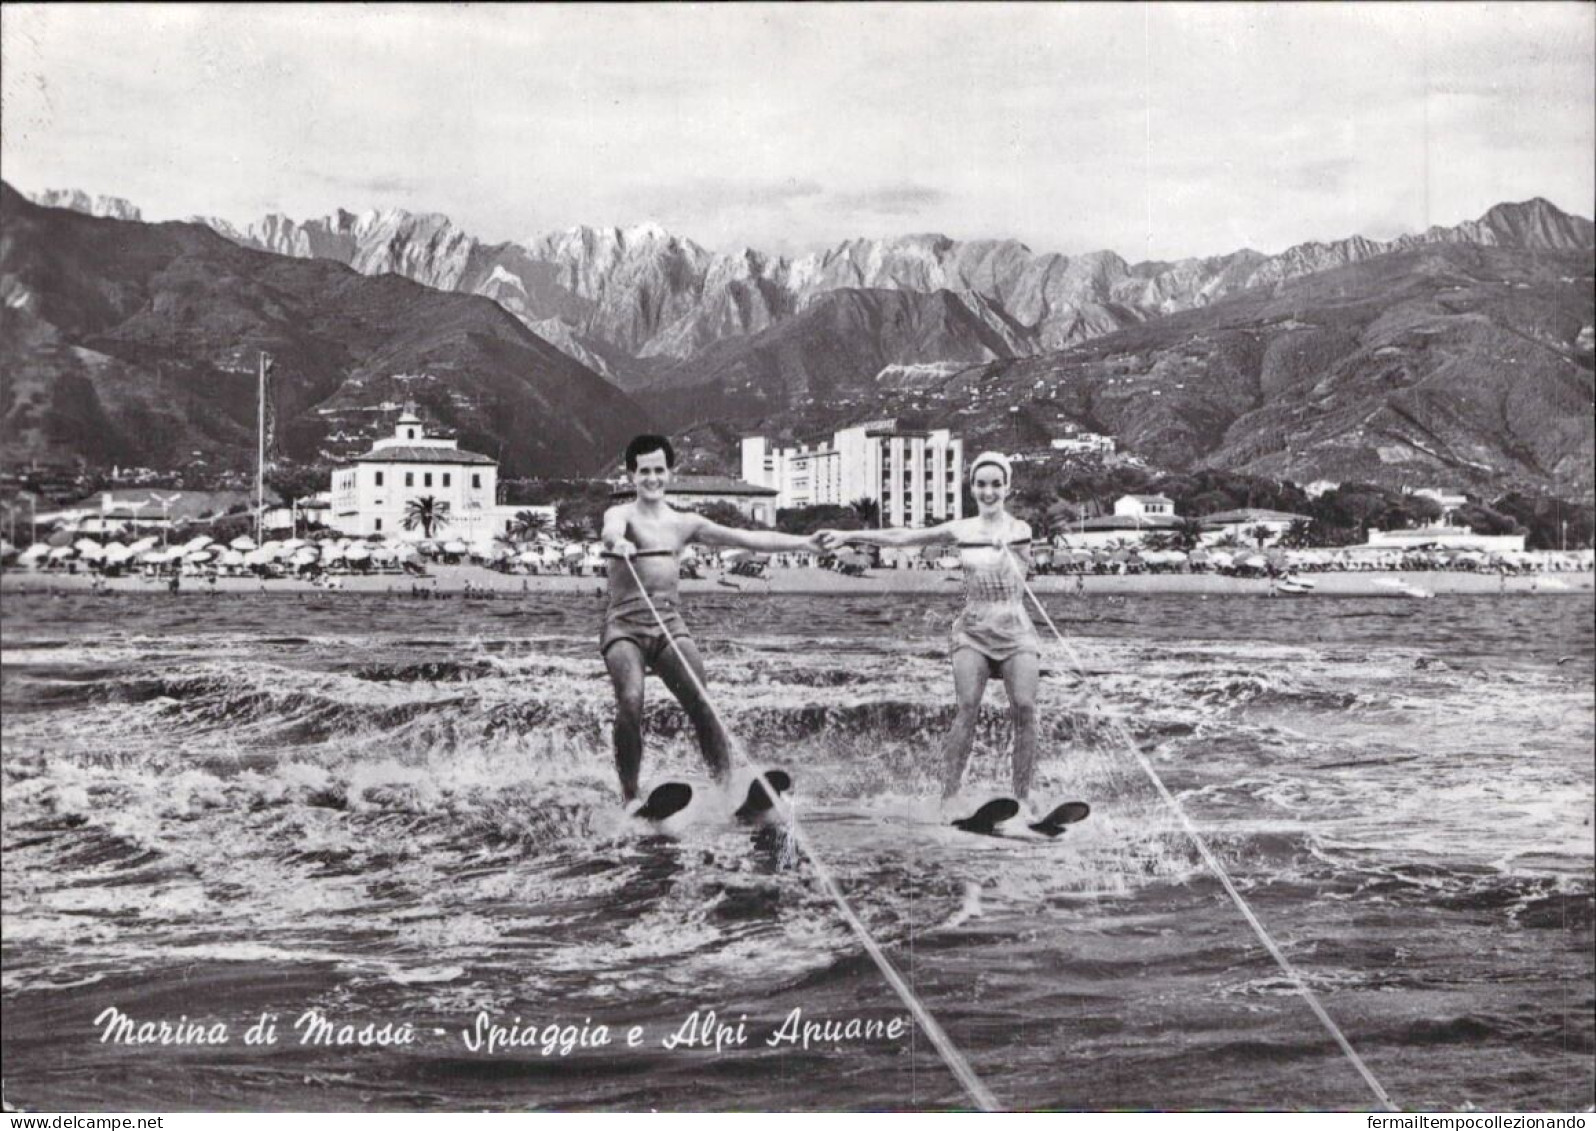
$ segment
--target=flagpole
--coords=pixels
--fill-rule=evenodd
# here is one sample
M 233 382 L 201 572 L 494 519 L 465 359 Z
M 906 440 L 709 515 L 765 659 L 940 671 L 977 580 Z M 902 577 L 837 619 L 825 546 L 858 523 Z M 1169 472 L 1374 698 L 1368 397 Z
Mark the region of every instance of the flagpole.
M 256 493 L 257 497 L 256 520 L 256 541 L 258 546 L 264 539 L 264 468 L 265 446 L 265 352 L 258 352 L 258 451 Z

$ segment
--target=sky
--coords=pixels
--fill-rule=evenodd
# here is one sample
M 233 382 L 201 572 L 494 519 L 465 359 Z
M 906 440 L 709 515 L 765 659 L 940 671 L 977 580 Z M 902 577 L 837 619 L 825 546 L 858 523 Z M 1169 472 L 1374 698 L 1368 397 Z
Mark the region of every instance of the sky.
M 1596 209 L 1596 4 L 1212 4 L 422 5 L 5 5 L 0 8 L 0 176 L 24 192 L 63 187 L 128 198 L 152 221 L 209 214 L 244 225 L 275 211 L 303 221 L 345 207 L 441 212 L 483 240 L 528 239 L 581 224 L 624 227 L 652 221 L 713 250 L 797 254 L 851 239 L 937 231 L 957 239 L 1018 238 L 1039 253 L 1113 249 L 1132 261 L 1227 253 L 1246 246 L 1272 253 L 1308 239 L 1380 238 L 1477 217 L 1494 204 L 1539 196 L 1584 217 Z

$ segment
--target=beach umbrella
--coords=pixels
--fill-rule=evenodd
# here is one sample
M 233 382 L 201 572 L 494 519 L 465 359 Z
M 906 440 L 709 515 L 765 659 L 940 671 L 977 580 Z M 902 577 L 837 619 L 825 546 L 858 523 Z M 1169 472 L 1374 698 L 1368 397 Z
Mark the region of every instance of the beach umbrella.
M 345 559 L 352 562 L 369 560 L 371 557 L 371 552 L 369 548 L 364 545 L 357 544 L 350 547 L 342 553 Z
M 392 551 L 396 559 L 401 560 L 408 560 L 417 556 L 418 552 L 414 544 L 401 542 L 392 547 Z
M 295 537 L 285 541 L 280 544 L 282 549 L 293 551 L 304 547 L 311 544 L 304 539 Z M 274 545 L 277 543 L 267 543 L 267 545 Z
M 320 555 L 313 549 L 308 546 L 295 552 L 291 560 L 295 566 L 302 566 L 314 564 L 319 560 Z
M 464 541 L 457 539 L 453 539 L 443 544 L 442 549 L 444 553 L 456 555 L 469 553 L 469 548 Z
M 544 555 L 541 550 L 535 548 L 522 551 L 514 560 L 526 564 L 541 564 L 544 559 Z
M 245 564 L 246 559 L 244 553 L 237 549 L 230 548 L 222 553 L 218 560 L 221 565 L 228 566 L 237 566 Z
M 133 554 L 139 554 L 155 547 L 158 543 L 158 539 L 151 536 L 145 536 L 128 545 L 129 552 Z
M 385 563 L 395 561 L 398 556 L 394 548 L 384 545 L 370 546 L 370 556 L 373 561 Z
M 133 556 L 134 552 L 130 546 L 119 543 L 112 543 L 105 547 L 103 553 L 104 560 L 109 563 L 118 563 L 124 561 Z
M 1268 559 L 1264 556 L 1260 554 L 1255 554 L 1246 558 L 1239 563 L 1243 566 L 1249 568 L 1264 569 L 1268 567 L 1269 563 Z
M 274 559 L 274 554 L 264 547 L 260 547 L 243 555 L 243 564 L 250 566 L 260 566 L 268 564 Z
M 51 548 L 47 542 L 36 542 L 24 550 L 19 556 L 19 561 L 30 564 L 48 555 Z
M 323 561 L 331 562 L 343 560 L 346 554 L 346 547 L 342 544 L 324 544 L 321 549 L 320 555 Z
M 584 547 L 578 543 L 573 543 L 564 547 L 561 553 L 562 557 L 569 560 L 583 557 L 585 553 Z
M 412 543 L 417 553 L 427 556 L 435 555 L 438 551 L 438 545 L 435 541 L 428 539 L 422 539 Z
M 81 554 L 97 554 L 101 552 L 103 548 L 101 544 L 93 539 L 85 538 L 80 538 L 73 543 L 73 548 Z
M 229 543 L 229 547 L 234 550 L 241 551 L 247 551 L 257 549 L 258 545 L 252 538 L 247 535 L 242 535 L 235 538 Z
M 203 535 L 199 535 L 186 542 L 180 549 L 187 553 L 196 552 L 211 544 L 213 540 L 209 536 Z
M 52 548 L 69 547 L 73 541 L 74 530 L 58 530 L 48 535 L 46 539 L 47 544 Z
M 50 550 L 48 556 L 50 560 L 64 560 L 75 555 L 76 551 L 71 546 L 57 546 Z
M 211 561 L 213 556 L 209 550 L 199 549 L 183 554 L 183 561 L 192 564 L 201 564 Z

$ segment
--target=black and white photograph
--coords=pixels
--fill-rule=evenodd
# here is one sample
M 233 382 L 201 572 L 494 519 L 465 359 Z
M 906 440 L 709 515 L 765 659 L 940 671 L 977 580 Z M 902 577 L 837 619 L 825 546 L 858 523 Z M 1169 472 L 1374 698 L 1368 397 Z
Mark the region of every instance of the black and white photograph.
M 1355 1113 L 1362 1127 L 1419 1127 L 1412 1113 L 1543 1113 L 1576 1128 L 1596 1102 L 1596 13 L 1592 3 L 6 4 L 0 13 L 0 1095 L 9 1120 L 64 1113 L 898 1112 Z

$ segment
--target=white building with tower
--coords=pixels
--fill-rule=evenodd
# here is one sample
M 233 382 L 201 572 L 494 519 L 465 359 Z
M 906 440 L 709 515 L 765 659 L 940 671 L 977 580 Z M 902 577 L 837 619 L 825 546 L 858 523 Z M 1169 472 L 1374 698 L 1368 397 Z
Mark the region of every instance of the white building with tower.
M 371 449 L 332 473 L 328 524 L 350 537 L 380 535 L 390 540 L 407 541 L 425 538 L 421 526 L 406 531 L 404 522 L 410 501 L 426 497 L 436 500 L 448 521 L 434 527 L 432 538 L 479 542 L 507 532 L 520 511 L 548 512 L 553 508 L 496 505 L 498 463 L 488 456 L 461 450 L 456 439 L 428 435 L 420 418 L 409 407 L 399 416 L 393 436 L 375 441 Z
M 894 417 L 868 422 L 835 432 L 831 439 L 779 448 L 763 436 L 746 437 L 741 441 L 742 480 L 776 490 L 776 506 L 783 509 L 821 505 L 848 505 L 861 498 L 877 501 L 885 526 L 922 527 L 962 517 L 964 457 L 962 440 L 945 429 L 927 430 L 902 427 Z

